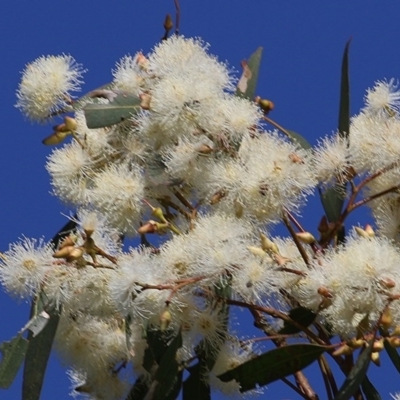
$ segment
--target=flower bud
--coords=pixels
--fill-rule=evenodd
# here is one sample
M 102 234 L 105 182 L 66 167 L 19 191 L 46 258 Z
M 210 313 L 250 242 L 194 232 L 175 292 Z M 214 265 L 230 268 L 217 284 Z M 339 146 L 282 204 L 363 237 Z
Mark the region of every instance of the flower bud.
M 248 246 L 247 248 L 252 254 L 263 258 L 265 257 L 267 253 L 261 248 L 253 246 Z
M 53 255 L 54 258 L 67 258 L 75 247 L 71 245 L 67 245 L 69 246 L 65 246 L 57 250 Z
M 173 26 L 173 22 L 170 14 L 167 14 L 164 22 L 164 28 L 166 31 L 170 31 L 171 30 Z
M 379 352 L 372 352 L 371 355 L 371 360 L 375 365 L 379 366 L 381 365 L 380 361 L 380 357 Z
M 373 350 L 373 352 L 379 352 L 383 350 L 384 348 L 384 339 L 382 338 L 375 340 L 372 346 Z
M 316 240 L 314 236 L 311 233 L 307 232 L 298 232 L 297 234 L 296 232 L 296 237 L 303 243 L 307 244 L 311 244 L 315 242 L 316 242 Z
M 71 251 L 68 257 L 66 257 L 66 261 L 68 262 L 72 262 L 77 260 L 81 258 L 83 256 L 84 252 L 84 251 L 81 247 L 77 247 L 72 250 Z
M 168 329 L 169 326 L 171 321 L 172 321 L 172 317 L 170 312 L 167 307 L 161 314 L 160 317 L 160 328 L 161 332 L 162 332 Z
M 75 132 L 77 128 L 77 123 L 75 119 L 71 117 L 67 116 L 64 117 L 64 122 L 65 126 L 68 131 Z
M 364 346 L 365 342 L 365 340 L 363 339 L 358 339 L 354 338 L 347 342 L 348 345 L 354 349 L 360 348 Z
M 386 337 L 385 339 L 389 345 L 395 348 L 396 348 L 400 347 L 400 338 L 396 336 L 392 336 L 390 337 Z
M 69 131 L 65 131 L 63 132 L 55 132 L 53 133 L 49 136 L 42 140 L 42 143 L 49 146 L 58 144 L 62 142 L 67 136 L 71 134 L 71 132 Z
M 332 353 L 333 356 L 350 355 L 353 353 L 354 349 L 352 348 L 346 344 L 345 344 L 341 346 Z

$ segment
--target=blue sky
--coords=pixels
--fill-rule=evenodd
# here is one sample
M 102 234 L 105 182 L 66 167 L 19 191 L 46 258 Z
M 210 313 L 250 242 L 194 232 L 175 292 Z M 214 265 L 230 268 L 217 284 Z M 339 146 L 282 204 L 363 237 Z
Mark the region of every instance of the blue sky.
M 301 133 L 313 144 L 318 138 L 334 131 L 337 125 L 341 57 L 346 41 L 352 36 L 350 56 L 351 78 L 351 107 L 353 115 L 361 107 L 366 88 L 379 79 L 400 78 L 400 25 L 398 19 L 400 12 L 400 3 L 396 1 L 348 0 L 323 1 L 315 0 L 298 1 L 294 0 L 209 0 L 195 1 L 181 0 L 181 33 L 187 36 L 198 36 L 211 44 L 211 51 L 233 68 L 240 70 L 240 62 L 259 46 L 263 46 L 264 52 L 257 94 L 276 103 L 271 117 L 285 127 Z M 123 55 L 141 50 L 148 52 L 163 34 L 162 24 L 166 13 L 174 13 L 173 0 L 127 1 L 71 0 L 67 2 L 48 0 L 34 1 L 19 0 L 7 3 L 7 9 L 0 14 L 2 33 L 0 40 L 2 59 L 0 66 L 2 105 L 1 113 L 2 131 L 0 138 L 0 186 L 2 190 L 0 213 L 0 251 L 6 250 L 9 243 L 22 236 L 50 238 L 66 221 L 61 213 L 69 213 L 69 209 L 50 193 L 51 188 L 44 164 L 51 149 L 42 145 L 41 140 L 51 132 L 51 125 L 33 125 L 25 119 L 15 107 L 15 91 L 25 64 L 42 55 L 69 53 L 87 69 L 84 90 L 90 90 L 111 80 L 111 69 Z M 29 306 L 0 292 L 0 341 L 10 339 L 27 321 Z M 43 400 L 68 399 L 69 383 L 58 360 L 53 359 L 50 366 L 42 395 Z M 388 392 L 400 391 L 400 383 L 389 361 L 383 357 L 383 367 L 370 369 L 372 382 L 382 389 L 382 398 L 388 398 Z M 316 224 L 322 214 L 317 201 L 311 201 L 302 223 L 310 230 L 316 233 Z M 269 385 L 265 398 L 276 400 L 297 397 L 277 383 Z M 10 390 L 1 392 L 0 399 L 20 399 L 20 376 Z M 359 214 L 362 224 L 368 221 L 368 214 Z M 242 324 L 251 323 L 247 318 Z

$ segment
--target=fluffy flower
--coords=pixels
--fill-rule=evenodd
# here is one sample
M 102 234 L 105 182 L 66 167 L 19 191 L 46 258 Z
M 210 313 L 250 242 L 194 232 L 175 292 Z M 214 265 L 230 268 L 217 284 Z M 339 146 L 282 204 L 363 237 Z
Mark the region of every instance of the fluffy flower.
M 90 184 L 90 177 L 92 174 L 92 160 L 84 149 L 75 141 L 66 145 L 60 149 L 55 149 L 49 157 L 46 164 L 46 168 L 51 176 L 54 194 L 67 203 L 83 204 L 87 199 L 87 189 Z
M 398 113 L 400 106 L 400 91 L 396 89 L 398 88 L 398 82 L 397 84 L 393 78 L 388 81 L 384 80 L 375 82 L 375 84 L 373 88 L 368 89 L 365 98 L 366 108 L 365 106 L 365 111 L 374 114 L 379 114 L 388 113 L 390 117 L 394 113 Z
M 106 216 L 110 224 L 117 229 L 128 234 L 133 234 L 140 215 L 144 193 L 144 183 L 141 171 L 138 166 L 122 163 L 124 164 L 114 164 L 94 176 L 93 183 L 94 186 L 90 193 L 90 199 L 94 207 Z
M 134 57 L 127 55 L 122 58 L 117 64 L 115 69 L 113 71 L 114 80 L 113 82 L 116 88 L 138 95 L 140 91 L 140 88 L 143 83 L 142 70 L 138 62 L 139 58 L 144 56 L 140 53 L 137 53 Z
M 79 90 L 82 82 L 81 78 L 84 71 L 79 63 L 78 65 L 72 56 L 66 55 L 60 56 L 43 56 L 28 64 L 22 74 L 22 79 L 17 92 L 17 99 L 16 107 L 20 109 L 29 119 L 36 121 L 45 121 L 50 115 L 53 112 L 66 107 L 70 101 L 70 92 Z
M 34 239 L 23 238 L 20 242 L 11 244 L 9 250 L 5 252 L 0 259 L 0 280 L 4 286 L 10 293 L 24 297 L 30 296 L 39 290 L 44 281 L 47 272 L 51 269 L 53 262 L 53 249 L 51 245 L 46 243 L 42 240 L 38 241 Z

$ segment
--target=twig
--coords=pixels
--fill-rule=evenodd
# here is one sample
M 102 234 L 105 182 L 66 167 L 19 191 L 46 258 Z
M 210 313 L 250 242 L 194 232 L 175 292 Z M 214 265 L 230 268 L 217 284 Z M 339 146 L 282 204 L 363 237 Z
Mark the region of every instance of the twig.
M 175 34 L 178 35 L 179 35 L 180 21 L 180 13 L 181 13 L 179 0 L 174 0 L 175 7 L 176 13 L 175 30 Z

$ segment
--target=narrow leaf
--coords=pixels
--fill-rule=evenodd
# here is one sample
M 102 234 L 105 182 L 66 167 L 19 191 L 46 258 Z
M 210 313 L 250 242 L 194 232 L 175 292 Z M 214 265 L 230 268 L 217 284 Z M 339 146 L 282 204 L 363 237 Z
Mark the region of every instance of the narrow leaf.
M 211 394 L 210 387 L 204 378 L 204 371 L 207 370 L 203 362 L 200 361 L 199 363 L 189 369 L 190 375 L 183 383 L 183 400 L 211 400 Z
M 141 100 L 136 96 L 125 92 L 112 92 L 116 95 L 110 99 L 112 99 L 109 104 L 93 103 L 86 104 L 83 108 L 88 128 L 93 129 L 110 126 L 124 121 L 140 110 L 140 104 Z
M 140 376 L 133 385 L 127 397 L 126 396 L 126 400 L 141 400 L 145 399 L 146 396 L 149 388 L 148 385 L 148 377 L 142 376 Z
M 349 70 L 349 48 L 351 40 L 349 40 L 346 44 L 343 55 L 341 70 L 340 102 L 339 107 L 338 130 L 340 136 L 348 137 L 350 126 L 350 93 Z M 336 222 L 340 215 L 343 207 L 346 191 L 346 184 L 340 184 L 337 182 L 335 186 L 324 191 L 320 188 L 319 189 L 322 204 L 329 222 Z M 344 231 L 340 232 L 344 237 Z
M 361 385 L 363 393 L 364 393 L 366 400 L 381 400 L 381 397 L 376 389 L 373 385 L 369 380 L 367 376 L 366 375 Z
M 218 378 L 225 382 L 235 379 L 241 385 L 241 393 L 255 388 L 258 386 L 262 386 L 287 376 L 306 367 L 318 358 L 322 354 L 326 351 L 326 347 L 310 344 L 297 344 L 278 348 L 263 354 L 242 364 L 237 367 L 222 374 Z
M 2 358 L 0 364 L 0 388 L 7 389 L 12 383 L 25 357 L 26 352 L 28 347 L 28 341 L 19 334 L 10 341 L 8 342 L 4 342 L 0 344 L 0 351 L 2 354 Z
M 243 71 L 238 83 L 236 93 L 234 93 L 238 96 L 253 100 L 255 95 L 261 61 L 261 59 L 263 48 L 259 47 L 250 57 L 247 61 L 245 60 L 242 61 L 242 65 Z
M 339 111 L 338 130 L 340 135 L 343 136 L 348 137 L 349 132 L 350 128 L 350 91 L 349 68 L 349 49 L 351 41 L 350 38 L 346 44 L 345 49 L 343 55 L 341 71 L 341 83 L 340 98 Z
M 316 319 L 316 314 L 310 310 L 306 308 L 302 307 L 298 307 L 291 310 L 288 314 L 290 318 L 304 327 L 308 326 Z M 294 334 L 300 332 L 301 330 L 289 322 L 285 320 L 283 328 L 280 329 L 278 333 L 281 334 Z
M 390 359 L 397 370 L 400 374 L 400 357 L 396 349 L 393 347 L 385 340 L 384 342 L 384 346 L 386 351 L 388 354 Z
M 286 129 L 285 131 L 286 131 L 290 138 L 294 143 L 299 145 L 301 147 L 306 150 L 308 150 L 312 148 L 311 144 L 301 135 L 296 132 L 289 130 Z
M 175 337 L 168 347 L 163 356 L 158 367 L 155 377 L 155 379 L 158 383 L 154 393 L 153 400 L 163 400 L 173 389 L 176 377 L 178 374 L 179 365 L 176 359 L 176 354 L 179 348 L 182 347 L 182 336 L 180 330 L 176 337 Z
M 49 321 L 41 332 L 35 336 L 30 331 L 28 336 L 29 344 L 26 355 L 23 374 L 22 395 L 22 400 L 39 400 L 48 360 L 51 351 L 52 345 L 59 321 L 59 314 L 53 310 L 44 310 L 45 306 L 43 296 L 39 296 L 32 304 L 31 309 L 31 317 L 44 311 L 48 313 L 50 317 Z M 55 249 L 61 240 L 71 232 L 76 226 L 76 222 L 71 220 L 64 225 L 56 235 L 52 238 L 52 243 Z
M 369 343 L 367 348 L 365 348 L 359 356 L 355 364 L 346 379 L 339 391 L 334 400 L 346 400 L 350 399 L 360 386 L 365 378 L 370 362 L 374 337 Z

